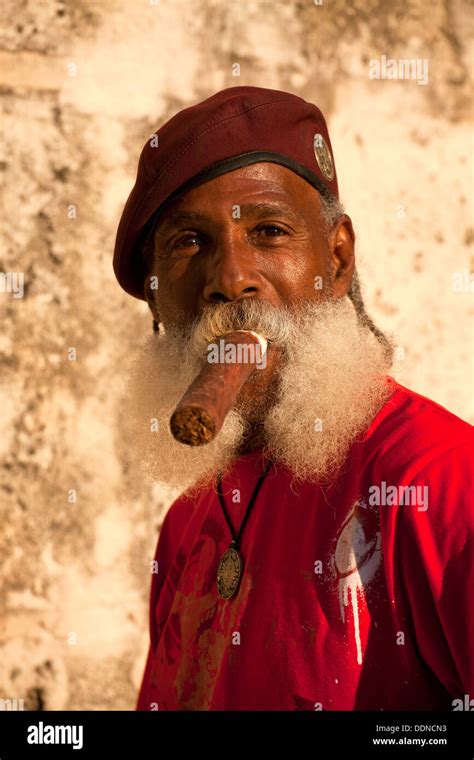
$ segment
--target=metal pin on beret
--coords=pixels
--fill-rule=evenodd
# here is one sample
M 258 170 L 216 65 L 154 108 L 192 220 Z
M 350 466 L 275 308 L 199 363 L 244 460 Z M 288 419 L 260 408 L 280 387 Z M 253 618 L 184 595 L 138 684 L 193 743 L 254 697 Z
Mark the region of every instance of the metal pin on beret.
M 291 93 L 258 87 L 240 86 L 222 90 L 201 102 L 178 112 L 148 139 L 140 155 L 136 181 L 123 210 L 116 236 L 113 266 L 118 282 L 131 295 L 144 300 L 145 265 L 143 255 L 144 242 L 158 216 L 169 202 L 187 190 L 230 171 L 258 162 L 272 162 L 282 165 L 298 174 L 325 196 L 338 196 L 337 178 L 330 140 L 324 116 L 318 107 Z

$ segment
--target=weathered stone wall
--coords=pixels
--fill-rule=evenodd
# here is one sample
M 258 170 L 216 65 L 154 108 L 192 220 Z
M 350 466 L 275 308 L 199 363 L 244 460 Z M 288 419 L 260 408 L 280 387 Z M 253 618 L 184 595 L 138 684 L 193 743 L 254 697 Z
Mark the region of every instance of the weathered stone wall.
M 398 335 L 400 380 L 472 421 L 470 342 L 472 335 L 472 301 L 467 289 L 453 290 L 453 272 L 466 273 L 473 268 L 469 77 L 472 37 L 469 27 L 471 3 L 463 1 L 392 0 L 314 1 L 132 0 L 22 2 L 5 0 L 7 23 L 0 38 L 0 66 L 4 108 L 1 272 L 24 273 L 24 296 L 0 291 L 1 429 L 1 561 L 0 698 L 24 698 L 26 709 L 132 709 L 146 656 L 149 565 L 163 512 L 174 495 L 145 486 L 122 441 L 120 393 L 127 359 L 137 339 L 152 327 L 145 305 L 124 295 L 112 277 L 111 260 L 115 231 L 122 205 L 133 182 L 138 150 L 154 128 L 178 109 L 231 85 L 249 84 L 288 89 L 319 104 L 328 117 L 343 201 L 354 222 L 367 304 L 380 326 Z M 428 59 L 429 79 L 425 86 L 413 80 L 370 80 L 369 61 L 382 57 Z

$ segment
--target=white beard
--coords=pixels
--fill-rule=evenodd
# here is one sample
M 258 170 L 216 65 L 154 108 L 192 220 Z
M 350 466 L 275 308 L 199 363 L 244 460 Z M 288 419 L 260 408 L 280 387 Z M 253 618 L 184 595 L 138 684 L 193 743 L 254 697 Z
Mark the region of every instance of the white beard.
M 334 479 L 356 437 L 363 433 L 390 394 L 387 373 L 391 365 L 382 345 L 369 330 L 361 325 L 349 298 L 318 304 L 303 300 L 295 310 L 277 309 L 255 299 L 245 299 L 238 303 L 217 304 L 204 311 L 199 321 L 187 327 L 176 328 L 147 338 L 137 352 L 129 377 L 126 396 L 128 443 L 139 459 L 148 478 L 164 486 L 194 492 L 212 483 L 218 471 L 227 472 L 236 458 L 246 429 L 248 416 L 237 404 L 229 412 L 220 431 L 212 442 L 199 447 L 188 446 L 174 440 L 169 427 L 169 420 L 176 406 L 200 370 L 205 359 L 205 343 L 233 329 L 251 329 L 268 336 L 282 351 L 278 374 L 279 389 L 277 398 L 264 415 L 265 450 L 275 459 L 286 465 L 296 479 L 317 482 Z

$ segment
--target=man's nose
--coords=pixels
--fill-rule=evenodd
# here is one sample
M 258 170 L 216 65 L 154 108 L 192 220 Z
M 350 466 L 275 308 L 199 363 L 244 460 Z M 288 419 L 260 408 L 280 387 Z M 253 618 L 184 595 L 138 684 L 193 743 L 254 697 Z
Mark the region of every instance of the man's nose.
M 228 241 L 218 245 L 207 261 L 206 282 L 203 292 L 204 301 L 213 303 L 231 301 L 248 296 L 253 296 L 259 293 L 261 289 L 261 277 L 256 268 L 253 253 L 243 242 Z

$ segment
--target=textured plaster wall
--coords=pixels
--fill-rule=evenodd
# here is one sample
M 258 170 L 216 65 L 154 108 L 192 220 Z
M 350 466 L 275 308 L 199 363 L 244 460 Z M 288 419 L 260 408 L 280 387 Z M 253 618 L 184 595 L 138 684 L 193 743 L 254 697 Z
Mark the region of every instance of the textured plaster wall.
M 133 709 L 146 654 L 149 566 L 164 511 L 175 495 L 143 484 L 136 465 L 122 440 L 120 390 L 129 353 L 152 326 L 145 306 L 122 293 L 112 276 L 111 259 L 117 218 L 132 183 L 140 147 L 156 126 L 179 109 L 224 87 L 246 84 L 288 89 L 319 104 L 329 122 L 343 200 L 357 230 L 359 260 L 368 306 L 379 325 L 397 335 L 399 349 L 398 378 L 472 422 L 472 293 L 452 291 L 453 273 L 473 270 L 472 165 L 470 78 L 472 70 L 472 4 L 463 0 L 444 2 L 355 0 L 351 2 L 190 0 L 4 1 L 6 23 L 0 35 L 0 80 L 3 102 L 2 169 L 2 240 L 0 272 L 24 272 L 24 298 L 0 291 L 0 451 L 2 458 L 0 489 L 0 698 L 24 699 L 26 709 Z M 369 60 L 382 57 L 428 59 L 429 83 L 368 79 Z

